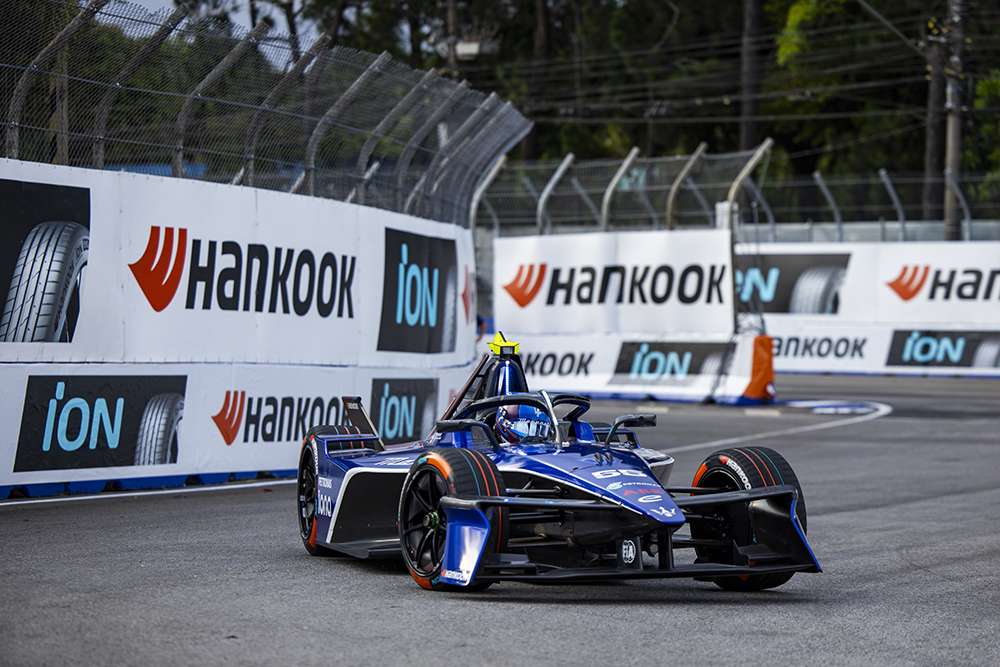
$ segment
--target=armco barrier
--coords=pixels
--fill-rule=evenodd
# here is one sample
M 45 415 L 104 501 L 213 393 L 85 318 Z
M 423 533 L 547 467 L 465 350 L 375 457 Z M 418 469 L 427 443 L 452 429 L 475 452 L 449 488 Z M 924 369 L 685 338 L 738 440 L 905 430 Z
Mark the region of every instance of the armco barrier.
M 110 483 L 126 488 L 295 468 L 299 442 L 308 426 L 339 420 L 339 396 L 360 394 L 388 439 L 422 437 L 466 377 L 475 355 L 475 270 L 470 233 L 460 227 L 324 199 L 199 182 L 0 160 L 0 197 L 5 202 L 7 242 L 0 251 L 0 282 L 7 296 L 0 335 L 0 498 L 19 486 L 34 494 L 99 489 Z

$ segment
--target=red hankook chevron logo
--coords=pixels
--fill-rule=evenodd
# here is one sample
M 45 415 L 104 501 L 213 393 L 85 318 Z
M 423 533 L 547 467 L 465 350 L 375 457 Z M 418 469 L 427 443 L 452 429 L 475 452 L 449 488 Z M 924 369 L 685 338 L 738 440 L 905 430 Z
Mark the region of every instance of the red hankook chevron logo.
M 929 265 L 924 265 L 922 273 L 918 279 L 921 267 L 916 265 L 912 267 L 904 266 L 899 275 L 894 281 L 886 284 L 891 288 L 905 301 L 912 299 L 918 293 L 925 283 L 929 272 Z
M 226 391 L 224 404 L 220 412 L 212 417 L 227 445 L 231 445 L 235 440 L 242 422 L 245 404 L 245 391 Z
M 541 287 L 546 273 L 547 264 L 539 264 L 538 276 L 535 276 L 535 265 L 519 265 L 518 271 L 513 281 L 503 287 L 520 307 L 524 308 L 534 299 Z
M 151 226 L 146 250 L 139 260 L 129 266 L 137 282 L 150 304 L 156 312 L 160 312 L 166 308 L 172 300 L 178 287 L 184 267 L 187 243 L 187 229 L 179 228 L 175 254 L 174 228 L 165 228 L 162 250 L 160 246 L 160 226 Z

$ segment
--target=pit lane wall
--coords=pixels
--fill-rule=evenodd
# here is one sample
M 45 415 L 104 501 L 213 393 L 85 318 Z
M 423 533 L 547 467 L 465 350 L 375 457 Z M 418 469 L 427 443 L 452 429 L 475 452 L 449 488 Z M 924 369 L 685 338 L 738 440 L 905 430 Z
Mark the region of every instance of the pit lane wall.
M 4 202 L 4 242 L 0 247 L 0 283 L 8 296 L 0 336 L 0 499 L 16 487 L 36 494 L 99 490 L 110 484 L 125 488 L 179 484 L 194 478 L 210 481 L 295 469 L 302 436 L 311 425 L 342 422 L 341 395 L 361 395 L 387 442 L 401 442 L 423 437 L 466 378 L 475 359 L 475 266 L 470 233 L 458 227 L 325 199 L 201 182 L 0 160 L 0 201 Z
M 760 311 L 766 333 L 772 338 L 773 370 L 783 372 L 1000 376 L 1000 242 L 874 243 L 735 245 L 736 271 L 731 265 L 727 230 L 687 230 L 667 232 L 629 232 L 496 239 L 494 250 L 494 302 L 496 327 L 522 344 L 528 381 L 533 387 L 622 396 L 646 395 L 669 400 L 742 401 L 754 380 L 754 334 L 731 336 L 734 299 L 740 311 Z

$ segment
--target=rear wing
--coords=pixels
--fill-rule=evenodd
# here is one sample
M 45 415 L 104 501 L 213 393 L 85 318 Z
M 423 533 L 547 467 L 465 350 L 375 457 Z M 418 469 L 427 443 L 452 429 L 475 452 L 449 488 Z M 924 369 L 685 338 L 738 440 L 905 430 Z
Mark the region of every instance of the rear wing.
M 375 436 L 374 442 L 377 443 L 376 451 L 384 451 L 385 445 L 378 433 L 367 411 L 363 408 L 361 396 L 342 396 L 342 403 L 347 418 L 350 424 L 359 429 L 360 434 Z

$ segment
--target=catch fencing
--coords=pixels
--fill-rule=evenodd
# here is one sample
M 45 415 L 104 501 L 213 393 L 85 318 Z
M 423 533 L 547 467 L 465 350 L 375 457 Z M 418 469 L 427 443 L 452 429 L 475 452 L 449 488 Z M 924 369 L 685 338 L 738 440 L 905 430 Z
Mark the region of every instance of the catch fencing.
M 725 200 L 741 169 L 748 164 L 755 151 L 714 154 L 698 151 L 689 155 L 619 160 L 574 160 L 571 153 L 566 159 L 513 163 L 497 175 L 478 202 L 477 225 L 491 229 L 496 236 L 594 231 L 613 231 L 716 227 L 716 204 Z M 928 177 L 923 174 L 891 173 L 883 168 L 873 175 L 825 176 L 818 170 L 808 177 L 775 178 L 767 173 L 767 159 L 741 182 L 733 228 L 738 241 L 753 242 L 904 241 L 944 239 L 943 200 L 950 176 Z M 970 172 L 955 180 L 961 211 L 961 236 L 968 240 L 1000 240 L 1000 176 Z
M 0 99 L 6 101 L 5 156 L 22 160 L 165 175 L 300 193 L 367 205 L 468 227 L 473 192 L 490 167 L 529 131 L 532 124 L 508 103 L 432 72 L 416 71 L 388 57 L 330 45 L 328 33 L 307 46 L 261 22 L 250 31 L 212 18 L 190 15 L 185 7 L 155 13 L 119 0 L 92 0 L 85 5 L 71 0 L 8 0 L 0 5 L 0 24 L 13 27 L 0 35 Z

